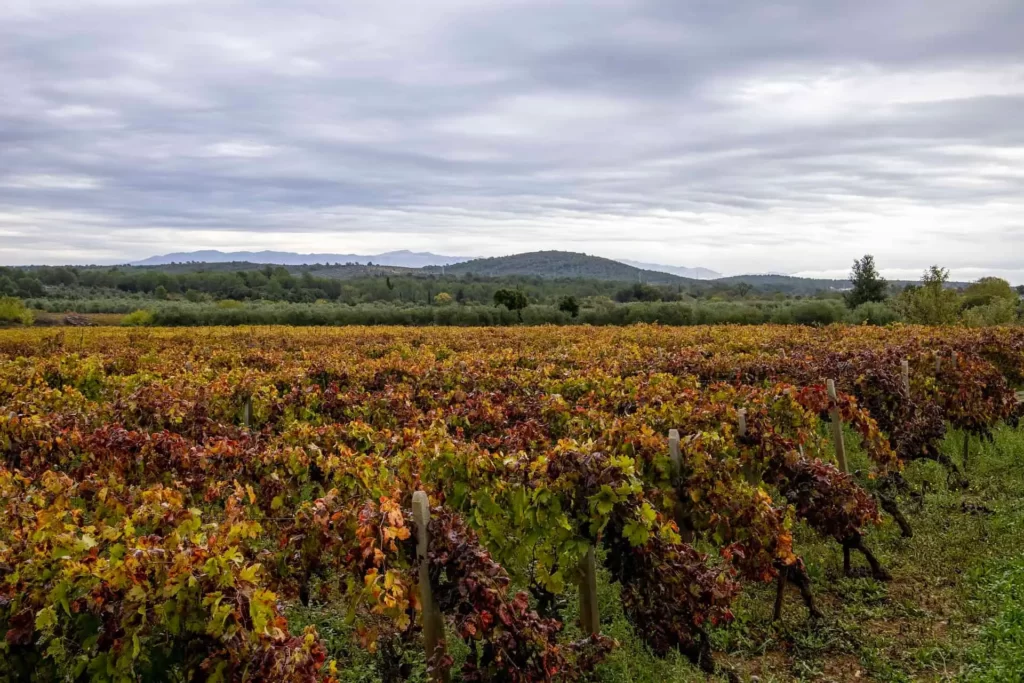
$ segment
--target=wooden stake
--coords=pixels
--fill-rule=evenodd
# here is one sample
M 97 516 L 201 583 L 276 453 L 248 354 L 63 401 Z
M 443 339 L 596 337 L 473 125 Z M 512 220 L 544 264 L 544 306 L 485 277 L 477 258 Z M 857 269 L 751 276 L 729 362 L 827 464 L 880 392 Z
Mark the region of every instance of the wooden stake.
M 935 366 L 935 372 L 936 376 L 940 374 L 942 362 L 941 351 L 936 351 Z
M 963 467 L 966 473 L 968 465 L 969 454 L 970 436 L 969 432 L 965 431 L 964 434 L 963 446 L 962 459 Z
M 787 578 L 784 570 L 780 570 L 777 579 L 777 590 L 773 616 L 773 622 L 781 619 Z
M 441 614 L 434 600 L 429 575 L 429 563 L 427 556 L 429 545 L 429 531 L 430 509 L 428 495 L 423 491 L 416 491 L 413 495 L 413 516 L 416 528 L 416 552 L 419 565 L 419 584 L 422 612 L 424 643 L 427 659 L 432 657 L 438 646 L 444 648 L 444 629 Z M 447 669 L 438 670 L 436 680 L 447 683 L 450 677 Z
M 252 399 L 250 395 L 246 399 L 244 406 L 243 417 L 244 424 L 247 429 L 251 428 L 252 414 Z
M 747 432 L 746 415 L 746 409 L 738 409 L 738 434 L 739 438 L 745 437 Z
M 594 546 L 591 546 L 581 564 L 582 577 L 579 589 L 581 628 L 587 634 L 600 634 L 600 621 L 598 605 L 596 573 L 596 562 Z
M 901 371 L 903 387 L 908 394 L 910 393 L 909 364 L 909 360 L 905 359 L 901 361 Z
M 677 429 L 670 429 L 668 438 L 669 442 L 670 457 L 672 470 L 671 475 L 673 479 L 677 478 L 681 472 L 680 436 Z
M 837 394 L 834 380 L 828 378 L 827 383 L 827 390 L 831 405 L 830 410 L 832 429 L 837 461 L 841 471 L 848 472 L 842 425 L 841 413 L 838 404 Z

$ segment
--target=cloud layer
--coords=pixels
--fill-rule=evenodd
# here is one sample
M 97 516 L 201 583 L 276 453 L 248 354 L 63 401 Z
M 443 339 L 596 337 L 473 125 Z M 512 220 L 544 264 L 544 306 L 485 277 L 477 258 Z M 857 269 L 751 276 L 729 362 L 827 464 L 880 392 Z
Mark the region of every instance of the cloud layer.
M 965 278 L 993 272 L 1024 283 L 1024 176 L 1024 4 L 1016 0 L 866 0 L 860 3 L 643 0 L 450 0 L 343 3 L 302 0 L 6 0 L 0 14 L 0 263 L 125 261 L 163 252 L 205 248 L 369 252 L 399 248 L 489 256 L 548 247 L 735 272 L 845 273 L 853 258 L 870 251 L 889 274 L 915 274 L 934 261 Z

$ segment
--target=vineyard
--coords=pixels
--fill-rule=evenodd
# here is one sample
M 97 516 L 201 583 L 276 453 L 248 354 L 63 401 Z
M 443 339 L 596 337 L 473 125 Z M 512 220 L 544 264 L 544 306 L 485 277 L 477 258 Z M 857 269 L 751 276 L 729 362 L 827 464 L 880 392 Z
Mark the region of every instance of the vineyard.
M 907 510 L 928 505 L 926 493 L 906 472 L 926 463 L 954 496 L 970 490 L 972 455 L 1024 414 L 1016 392 L 1024 385 L 1024 333 L 1011 329 L 730 327 L 413 329 L 407 328 L 4 331 L 0 338 L 0 681 L 327 681 L 354 680 L 573 681 L 600 677 L 622 644 L 606 631 L 608 598 L 652 657 L 686 658 L 700 675 L 737 678 L 721 648 L 741 601 L 770 596 L 767 621 L 827 622 L 834 600 L 824 605 L 802 541 L 828 544 L 852 583 L 886 582 L 892 575 L 873 543 L 883 527 L 906 539 L 922 533 Z M 343 635 L 317 626 L 322 613 L 345 625 Z M 373 669 L 368 679 L 349 675 L 355 661 Z

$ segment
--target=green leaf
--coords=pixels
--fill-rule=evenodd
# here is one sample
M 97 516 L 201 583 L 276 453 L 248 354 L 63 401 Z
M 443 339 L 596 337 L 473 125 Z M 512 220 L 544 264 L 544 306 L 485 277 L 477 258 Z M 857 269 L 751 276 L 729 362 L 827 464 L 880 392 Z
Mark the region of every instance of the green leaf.
M 36 629 L 42 631 L 47 631 L 57 624 L 57 617 L 56 612 L 53 606 L 52 606 L 41 609 L 36 615 L 35 624 Z

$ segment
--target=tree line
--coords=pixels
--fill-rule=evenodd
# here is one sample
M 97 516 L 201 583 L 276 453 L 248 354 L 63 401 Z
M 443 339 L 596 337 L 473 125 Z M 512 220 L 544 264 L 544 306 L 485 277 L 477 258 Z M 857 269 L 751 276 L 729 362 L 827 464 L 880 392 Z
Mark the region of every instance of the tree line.
M 1024 316 L 1021 298 L 1024 293 L 1024 285 L 1014 288 L 1005 280 L 995 277 L 984 277 L 966 287 L 962 291 L 949 287 L 949 271 L 934 264 L 924 273 L 919 284 L 913 284 L 895 291 L 879 273 L 871 254 L 854 261 L 850 276 L 852 287 L 844 296 L 847 305 L 854 310 L 867 306 L 889 306 L 904 322 L 929 325 L 946 325 L 961 322 L 972 325 L 996 325 L 1020 322 Z
M 269 265 L 256 268 L 198 270 L 179 272 L 137 267 L 62 267 L 0 268 L 0 296 L 14 296 L 26 299 L 49 298 L 70 299 L 132 296 L 162 300 L 213 301 L 222 300 L 253 301 L 257 300 L 308 303 L 324 300 L 352 305 L 379 302 L 432 306 L 453 303 L 461 305 L 490 304 L 497 291 L 504 289 L 522 291 L 531 302 L 555 305 L 567 297 L 581 300 L 592 297 L 602 297 L 621 303 L 635 302 L 682 301 L 693 299 L 735 300 L 749 297 L 756 290 L 746 283 L 702 283 L 694 285 L 635 283 L 583 278 L 552 278 L 525 275 L 483 276 L 471 274 L 377 274 L 346 278 L 316 276 L 308 270 L 298 271 L 282 266 Z

